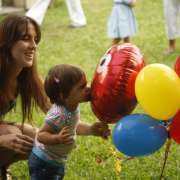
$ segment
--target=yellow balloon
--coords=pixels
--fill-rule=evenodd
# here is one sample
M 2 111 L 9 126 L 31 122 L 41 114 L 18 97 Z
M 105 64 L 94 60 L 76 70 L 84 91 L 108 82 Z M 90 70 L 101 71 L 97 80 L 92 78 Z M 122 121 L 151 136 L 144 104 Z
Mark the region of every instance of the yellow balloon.
M 167 120 L 175 115 L 180 108 L 180 79 L 177 75 L 174 70 L 167 66 L 163 64 L 159 64 L 155 63 L 156 64 L 151 64 L 146 66 L 141 70 L 137 76 L 135 83 L 135 93 L 138 101 L 141 106 L 142 106 L 143 110 L 151 116 L 157 119 L 162 120 Z

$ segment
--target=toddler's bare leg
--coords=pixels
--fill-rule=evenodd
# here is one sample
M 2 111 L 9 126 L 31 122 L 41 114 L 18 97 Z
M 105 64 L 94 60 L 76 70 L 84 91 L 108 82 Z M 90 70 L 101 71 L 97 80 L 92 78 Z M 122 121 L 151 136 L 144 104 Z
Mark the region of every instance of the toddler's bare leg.
M 169 39 L 168 45 L 169 43 L 169 47 L 166 49 L 165 50 L 163 53 L 164 55 L 168 55 L 174 52 L 176 48 L 176 40 L 175 39 L 171 39 L 170 41 Z
M 123 39 L 125 43 L 129 43 L 130 42 L 130 38 L 128 37 L 126 37 Z

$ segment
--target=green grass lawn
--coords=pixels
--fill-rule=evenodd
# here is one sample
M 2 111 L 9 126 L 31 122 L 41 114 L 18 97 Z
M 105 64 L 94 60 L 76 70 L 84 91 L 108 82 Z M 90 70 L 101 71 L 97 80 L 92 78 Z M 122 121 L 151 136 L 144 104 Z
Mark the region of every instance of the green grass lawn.
M 53 65 L 60 63 L 64 63 L 80 65 L 84 69 L 87 74 L 88 81 L 91 82 L 96 66 L 102 56 L 111 44 L 111 40 L 107 38 L 106 27 L 107 19 L 111 11 L 112 6 L 112 2 L 107 0 L 82 0 L 85 13 L 87 17 L 88 25 L 83 28 L 73 29 L 68 27 L 69 23 L 69 18 L 64 0 L 56 0 L 49 9 L 42 25 L 42 40 L 39 47 L 39 69 L 42 75 L 45 76 L 49 68 Z M 127 161 L 123 161 L 127 158 L 122 154 L 116 151 L 109 137 L 108 142 L 96 137 L 79 137 L 77 141 L 77 147 L 70 156 L 67 165 L 67 173 L 64 180 L 119 180 L 117 179 L 128 180 L 135 179 L 139 180 L 158 179 L 161 171 L 164 157 L 165 146 L 155 153 L 151 155 Z M 143 0 L 139 0 L 134 10 L 135 10 L 139 28 L 137 35 L 132 38 L 131 42 L 137 45 L 141 50 L 144 55 L 145 60 L 147 64 L 152 63 L 163 63 L 173 67 L 175 60 L 179 54 L 180 50 L 180 40 L 177 40 L 177 51 L 173 54 L 165 57 L 162 53 L 167 46 L 167 41 L 164 27 L 163 6 L 162 1 Z M 173 143 L 170 152 L 165 170 L 164 179 L 175 180 L 180 179 L 180 148 L 177 144 Z M 23 162 L 15 163 L 11 168 L 12 173 L 18 177 L 18 180 L 24 180 L 28 179 L 28 171 L 26 161 Z M 89 104 L 81 104 L 81 120 L 88 122 L 93 122 L 97 120 L 92 112 Z M 43 122 L 43 115 L 35 113 L 36 124 L 39 125 Z M 138 107 L 133 111 L 138 112 L 142 112 L 142 108 Z M 118 166 L 119 162 L 121 166 L 121 172 L 118 171 Z M 15 119 L 19 119 L 19 115 L 17 113 Z M 14 118 L 14 114 L 8 116 Z

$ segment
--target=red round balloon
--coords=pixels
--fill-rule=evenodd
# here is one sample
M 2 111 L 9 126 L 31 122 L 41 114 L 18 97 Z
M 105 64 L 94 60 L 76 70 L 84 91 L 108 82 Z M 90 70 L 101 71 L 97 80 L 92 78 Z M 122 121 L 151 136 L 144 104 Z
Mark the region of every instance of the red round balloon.
M 171 124 L 170 125 L 169 133 L 171 138 L 175 140 L 179 145 L 180 143 L 180 109 L 173 119 Z
M 94 77 L 91 86 L 92 91 L 91 96 L 92 97 L 91 106 L 94 113 L 98 119 L 106 123 L 114 123 L 118 121 L 122 117 L 128 114 L 136 107 L 137 101 L 135 95 L 135 80 L 138 73 L 144 66 L 144 61 L 143 56 L 140 51 L 136 46 L 129 43 L 125 44 L 111 47 L 105 54 L 101 59 L 96 69 Z
M 180 56 L 179 56 L 176 61 L 175 66 L 175 70 L 179 77 L 180 77 Z

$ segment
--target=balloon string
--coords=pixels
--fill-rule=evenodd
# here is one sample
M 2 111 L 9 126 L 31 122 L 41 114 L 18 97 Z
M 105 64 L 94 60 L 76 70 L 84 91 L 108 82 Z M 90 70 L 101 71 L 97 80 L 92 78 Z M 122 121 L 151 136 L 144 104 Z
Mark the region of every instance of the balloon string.
M 169 137 L 167 144 L 166 143 L 166 148 L 164 156 L 164 161 L 163 166 L 161 171 L 160 180 L 163 178 L 163 175 L 165 167 L 167 160 L 170 149 L 171 144 L 171 140 Z
M 129 157 L 125 159 L 124 158 L 123 163 L 128 161 L 131 160 L 135 159 L 135 157 Z

